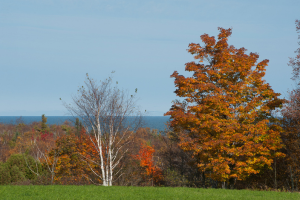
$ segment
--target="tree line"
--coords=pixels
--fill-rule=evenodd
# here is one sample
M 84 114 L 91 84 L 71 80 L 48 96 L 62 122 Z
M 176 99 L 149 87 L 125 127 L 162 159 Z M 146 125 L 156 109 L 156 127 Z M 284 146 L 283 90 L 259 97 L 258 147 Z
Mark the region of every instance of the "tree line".
M 297 87 L 290 92 L 287 99 L 280 98 L 280 93 L 276 93 L 264 79 L 268 60 L 258 61 L 259 57 L 257 53 L 247 53 L 245 48 L 236 48 L 227 42 L 233 30 L 220 28 L 218 38 L 205 34 L 200 37 L 204 45 L 191 43 L 188 50 L 198 62 L 193 61 L 186 64 L 185 70 L 192 73 L 192 77 L 186 77 L 175 71 L 172 75 L 176 87 L 175 94 L 179 97 L 165 114 L 171 116 L 167 129 L 163 132 L 146 128 L 141 128 L 142 114 L 139 110 L 136 101 L 137 88 L 134 95 L 118 88 L 111 78 L 98 82 L 87 76 L 84 86 L 78 88 L 77 94 L 73 96 L 72 104 L 64 103 L 70 114 L 77 118 L 74 124 L 67 121 L 62 125 L 46 125 L 47 119 L 43 114 L 41 123 L 36 122 L 26 125 L 21 122 L 15 125 L 7 124 L 0 124 L 0 184 L 95 184 L 107 186 L 116 185 L 139 186 L 174 186 L 252 189 L 268 189 L 298 191 L 300 176 L 299 166 L 300 152 L 300 136 L 298 132 L 300 119 L 299 105 L 300 91 L 299 86 L 300 48 L 296 50 L 296 57 L 290 59 L 289 65 L 293 68 L 293 78 L 297 83 Z M 300 34 L 300 21 L 296 20 L 296 30 Z

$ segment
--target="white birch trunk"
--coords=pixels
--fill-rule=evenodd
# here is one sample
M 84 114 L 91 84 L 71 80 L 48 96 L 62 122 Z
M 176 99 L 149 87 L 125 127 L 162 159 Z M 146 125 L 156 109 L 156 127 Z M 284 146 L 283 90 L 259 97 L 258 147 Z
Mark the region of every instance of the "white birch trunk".
M 100 167 L 102 172 L 102 176 L 103 186 L 108 186 L 106 179 L 104 164 L 104 162 L 102 150 L 102 146 L 101 129 L 100 124 L 99 117 L 97 117 L 97 132 L 93 133 L 95 134 L 96 141 L 98 146 L 100 161 Z
M 112 139 L 113 137 L 112 126 L 110 132 L 111 130 L 111 132 L 109 136 L 109 154 L 108 152 L 109 160 L 109 183 L 110 187 L 112 185 L 113 171 L 112 166 L 113 162 L 112 155 L 112 148 L 111 150 L 112 144 Z

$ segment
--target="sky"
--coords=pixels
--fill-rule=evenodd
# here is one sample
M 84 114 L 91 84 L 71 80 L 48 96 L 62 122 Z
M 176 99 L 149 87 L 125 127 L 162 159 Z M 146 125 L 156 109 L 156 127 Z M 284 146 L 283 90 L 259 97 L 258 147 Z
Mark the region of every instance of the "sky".
M 68 103 L 72 102 L 71 96 L 76 94 L 77 88 L 84 84 L 86 73 L 95 80 L 103 80 L 111 76 L 114 70 L 113 80 L 118 82 L 119 87 L 131 93 L 138 87 L 137 104 L 142 111 L 147 110 L 147 115 L 156 116 L 161 116 L 170 109 L 172 100 L 176 99 L 174 81 L 170 76 L 175 70 L 186 76 L 192 75 L 185 71 L 185 63 L 195 60 L 187 51 L 189 43 L 201 43 L 200 36 L 205 33 L 214 36 L 218 36 L 218 27 L 232 28 L 232 34 L 228 42 L 238 48 L 245 47 L 249 52 L 257 52 L 260 56 L 259 61 L 266 59 L 270 60 L 266 73 L 265 80 L 270 84 L 274 91 L 282 94 L 282 98 L 288 97 L 288 91 L 294 88 L 294 82 L 290 79 L 292 70 L 287 64 L 290 57 L 294 57 L 298 39 L 294 21 L 300 18 L 300 0 L 253 0 L 249 1 L 233 0 L 155 0 L 151 1 L 129 0 L 18 0 L 0 0 L 0 116 L 39 116 L 43 114 L 47 116 L 63 116 L 69 114 L 59 98 Z

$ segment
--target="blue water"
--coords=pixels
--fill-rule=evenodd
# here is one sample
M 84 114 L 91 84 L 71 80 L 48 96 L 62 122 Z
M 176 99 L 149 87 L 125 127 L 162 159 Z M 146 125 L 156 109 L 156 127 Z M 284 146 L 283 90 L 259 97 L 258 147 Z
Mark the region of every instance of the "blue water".
M 148 127 L 152 129 L 156 129 L 160 131 L 164 131 L 166 127 L 166 122 L 169 121 L 170 117 L 168 116 L 145 116 L 143 117 L 144 121 L 143 127 Z M 41 120 L 41 116 L 21 116 L 23 117 L 17 116 L 0 116 L 0 123 L 9 124 L 16 124 L 22 122 L 22 123 L 29 124 L 33 122 L 40 122 Z M 46 116 L 47 118 L 47 123 L 48 125 L 52 125 L 54 124 L 59 125 L 63 124 L 66 120 L 73 122 L 75 121 L 75 118 L 71 116 Z

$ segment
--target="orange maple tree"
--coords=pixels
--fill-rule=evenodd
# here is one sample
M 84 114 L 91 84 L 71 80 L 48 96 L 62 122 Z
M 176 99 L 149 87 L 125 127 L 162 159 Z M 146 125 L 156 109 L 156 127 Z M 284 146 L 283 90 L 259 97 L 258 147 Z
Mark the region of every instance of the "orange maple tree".
M 192 152 L 193 157 L 197 160 L 197 166 L 202 171 L 211 171 L 212 178 L 221 181 L 230 181 L 236 179 L 240 180 L 245 178 L 251 174 L 259 173 L 261 168 L 266 165 L 270 166 L 273 161 L 274 156 L 280 156 L 283 154 L 275 151 L 282 147 L 280 136 L 280 132 L 281 128 L 275 123 L 276 119 L 271 115 L 271 111 L 282 106 L 285 100 L 279 99 L 280 94 L 273 91 L 269 85 L 263 79 L 268 61 L 267 59 L 257 63 L 259 56 L 255 53 L 246 54 L 246 48 L 237 49 L 233 46 L 228 45 L 227 41 L 232 32 L 228 29 L 219 28 L 218 41 L 212 36 L 205 34 L 200 37 L 205 45 L 191 43 L 188 50 L 199 62 L 190 62 L 186 64 L 185 70 L 193 73 L 192 77 L 180 76 L 176 70 L 171 76 L 175 79 L 175 84 L 177 88 L 175 92 L 177 96 L 185 98 L 182 101 L 176 100 L 169 111 L 165 115 L 171 115 L 170 125 L 176 133 L 180 133 L 180 146 L 183 150 Z
M 61 136 L 56 139 L 56 147 L 51 150 L 48 154 L 50 163 L 54 163 L 53 162 L 55 158 L 55 152 L 57 155 L 57 161 L 54 172 L 55 173 L 54 182 L 61 184 L 89 184 L 91 180 L 95 181 L 92 175 L 91 169 L 96 170 L 94 169 L 98 166 L 92 163 L 97 155 L 97 153 L 92 147 L 92 143 L 89 137 L 86 133 L 83 127 L 80 132 L 80 137 L 76 137 L 74 134 L 66 135 Z M 97 180 L 98 182 L 101 180 Z
M 141 144 L 141 147 L 139 151 L 139 154 L 133 157 L 140 161 L 140 166 L 145 170 L 143 174 L 145 177 L 149 177 L 154 183 L 156 183 L 160 181 L 162 177 L 162 172 L 160 168 L 154 165 L 153 156 L 155 149 L 149 145 L 145 144 Z

